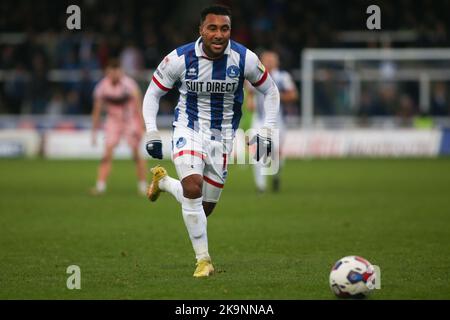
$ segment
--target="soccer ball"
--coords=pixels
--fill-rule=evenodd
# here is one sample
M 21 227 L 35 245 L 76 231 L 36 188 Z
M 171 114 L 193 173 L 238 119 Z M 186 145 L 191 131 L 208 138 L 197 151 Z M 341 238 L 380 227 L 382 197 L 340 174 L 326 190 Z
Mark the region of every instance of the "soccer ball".
M 329 279 L 330 288 L 337 297 L 344 298 L 364 298 L 369 292 L 375 288 L 376 273 L 372 264 L 362 257 L 356 256 L 348 256 L 337 261 L 331 271 Z

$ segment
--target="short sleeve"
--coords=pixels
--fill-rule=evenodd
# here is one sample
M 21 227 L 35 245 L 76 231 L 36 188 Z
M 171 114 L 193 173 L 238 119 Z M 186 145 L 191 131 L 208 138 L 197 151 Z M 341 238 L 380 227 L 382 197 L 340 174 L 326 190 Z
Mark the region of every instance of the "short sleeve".
M 170 90 L 174 85 L 176 81 L 180 79 L 181 73 L 181 64 L 180 57 L 178 57 L 176 50 L 174 50 L 164 58 L 158 66 L 153 75 L 152 79 L 159 88 L 165 91 Z
M 256 54 L 251 51 L 252 50 L 247 50 L 245 66 L 245 77 L 252 85 L 256 87 L 262 84 L 267 79 L 268 73 Z

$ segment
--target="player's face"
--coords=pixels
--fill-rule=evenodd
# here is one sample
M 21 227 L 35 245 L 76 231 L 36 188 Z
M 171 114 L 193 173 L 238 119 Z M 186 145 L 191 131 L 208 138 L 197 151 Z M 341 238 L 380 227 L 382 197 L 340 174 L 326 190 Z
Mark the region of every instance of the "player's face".
M 230 38 L 231 30 L 231 22 L 230 17 L 222 15 L 208 14 L 200 27 L 200 34 L 202 38 L 203 42 L 203 48 L 205 52 L 208 56 L 212 58 L 216 58 L 222 56 L 228 44 Z
M 106 72 L 106 75 L 110 80 L 113 84 L 115 84 L 119 82 L 122 76 L 122 72 L 120 68 L 108 68 Z

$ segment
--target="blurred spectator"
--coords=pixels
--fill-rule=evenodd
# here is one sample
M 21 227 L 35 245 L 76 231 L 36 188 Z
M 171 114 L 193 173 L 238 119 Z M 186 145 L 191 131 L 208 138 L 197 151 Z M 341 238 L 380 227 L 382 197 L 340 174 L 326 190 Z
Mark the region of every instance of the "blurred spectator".
M 121 53 L 120 58 L 121 65 L 124 72 L 132 77 L 137 75 L 139 71 L 143 70 L 143 56 L 140 50 L 136 46 L 134 41 L 128 40 L 127 44 Z
M 15 60 L 15 49 L 13 46 L 9 45 L 3 48 L 0 63 L 0 68 L 4 70 L 12 69 L 14 66 L 16 61 Z
M 100 68 L 100 66 L 97 55 L 96 56 L 95 52 L 94 43 L 95 45 L 94 35 L 88 31 L 82 35 L 80 43 L 79 56 L 80 64 L 80 68 L 85 69 L 95 70 Z
M 450 101 L 445 83 L 443 82 L 439 82 L 434 85 L 432 90 L 431 105 L 431 114 L 438 116 L 450 116 Z
M 78 62 L 76 51 L 73 49 L 69 51 L 62 65 L 62 70 L 70 72 L 69 74 L 69 78 L 64 82 L 64 88 L 67 90 L 71 90 L 77 87 L 77 79 L 73 78 L 73 74 L 77 71 L 79 70 L 80 66 Z
M 67 1 L 41 0 L 37 2 L 9 0 L 2 0 L 2 10 L 0 14 L 0 30 L 12 39 L 0 44 L 0 71 L 13 71 L 3 77 L 0 86 L 6 111 L 12 113 L 24 112 L 26 102 L 30 101 L 32 112 L 44 113 L 50 98 L 48 71 L 53 68 L 81 72 L 81 82 L 79 77 L 65 83 L 61 89 L 65 101 L 69 101 L 71 113 L 89 113 L 91 107 L 92 71 L 103 68 L 111 57 L 120 56 L 125 71 L 133 76 L 145 69 L 153 69 L 170 50 L 193 39 L 198 33 L 198 13 L 203 6 L 216 1 L 210 0 L 188 3 L 181 0 L 150 2 L 139 0 L 82 1 L 82 32 L 72 31 L 62 28 L 65 16 L 57 13 L 65 12 Z M 300 54 L 303 47 L 343 47 L 342 43 L 336 41 L 338 32 L 364 28 L 367 3 L 359 0 L 329 1 L 322 0 L 308 1 L 269 0 L 256 5 L 252 0 L 220 0 L 233 8 L 232 38 L 254 50 L 263 49 L 277 50 L 283 57 L 282 68 L 289 70 L 300 67 Z M 376 2 L 382 9 L 383 30 L 410 30 L 417 33 L 417 39 L 404 44 L 387 41 L 380 47 L 449 47 L 450 1 L 408 0 L 396 1 L 380 0 Z M 397 95 L 401 88 L 391 80 L 399 68 L 395 63 L 387 61 L 377 66 L 384 79 L 378 86 L 379 94 L 373 91 L 361 96 L 361 114 L 372 115 L 390 115 L 408 113 L 399 106 L 403 100 L 404 107 L 411 103 Z M 349 106 L 346 85 L 341 82 L 333 85 L 318 80 L 315 94 L 316 112 L 323 115 L 346 114 Z M 448 87 L 437 84 L 432 88 L 431 115 L 449 115 Z M 363 43 L 351 44 L 360 47 L 379 47 L 377 42 Z M 172 108 L 167 107 L 167 112 L 172 112 L 177 96 L 168 95 Z M 413 103 L 416 97 L 406 90 Z M 335 75 L 328 74 L 329 80 Z
M 405 94 L 403 94 L 400 98 L 399 103 L 399 107 L 396 115 L 399 117 L 399 121 L 400 121 L 399 125 L 404 126 L 406 127 L 411 126 L 413 118 L 416 114 L 416 108 L 415 104 L 413 100 L 409 95 Z
M 78 86 L 78 91 L 79 95 L 81 112 L 84 114 L 89 114 L 91 111 L 93 102 L 92 97 L 92 93 L 94 89 L 95 85 L 95 81 L 92 81 L 90 69 L 85 68 L 81 70 L 81 79 Z
M 5 80 L 4 89 L 5 103 L 7 112 L 13 114 L 21 114 L 22 110 L 23 103 L 26 96 L 28 83 L 27 78 L 27 74 L 24 67 L 21 63 L 17 63 L 17 64 L 13 71 L 9 73 Z
M 61 90 L 59 89 L 55 89 L 57 90 L 53 90 L 53 93 L 49 103 L 47 107 L 47 109 L 46 113 L 51 116 L 55 116 L 62 115 L 64 112 L 65 103 L 64 100 L 64 96 Z
M 50 90 L 50 85 L 48 79 L 48 72 L 44 58 L 41 54 L 37 54 L 33 57 L 32 64 L 31 80 L 29 84 L 30 91 L 31 109 L 32 114 L 43 114 L 46 110 L 47 103 L 49 98 Z
M 66 104 L 65 113 L 71 115 L 81 114 L 80 100 L 80 98 L 78 92 L 74 90 L 72 90 L 68 92 L 66 100 Z

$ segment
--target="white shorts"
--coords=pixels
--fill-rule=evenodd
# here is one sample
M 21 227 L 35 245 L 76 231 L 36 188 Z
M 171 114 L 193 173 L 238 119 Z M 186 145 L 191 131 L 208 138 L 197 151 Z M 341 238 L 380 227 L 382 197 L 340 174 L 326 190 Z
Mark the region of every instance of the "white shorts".
M 172 145 L 172 158 L 180 181 L 186 177 L 195 174 L 203 176 L 203 184 L 202 191 L 203 201 L 217 203 L 219 199 L 226 180 L 229 156 L 232 150 L 232 141 L 219 141 L 211 140 L 211 136 L 197 132 L 189 128 L 181 127 L 175 127 L 173 132 Z

